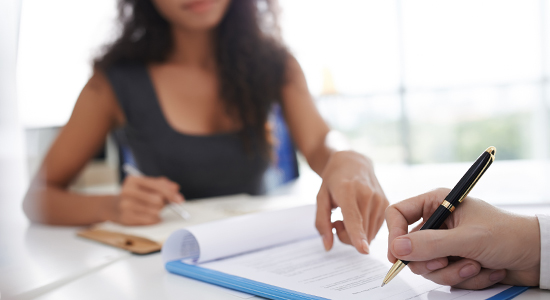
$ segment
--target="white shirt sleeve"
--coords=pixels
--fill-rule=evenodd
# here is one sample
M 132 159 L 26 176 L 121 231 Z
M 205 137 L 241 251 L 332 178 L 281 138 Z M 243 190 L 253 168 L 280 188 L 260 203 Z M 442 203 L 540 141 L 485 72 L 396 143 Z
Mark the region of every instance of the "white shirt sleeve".
M 538 220 L 540 228 L 541 248 L 540 274 L 540 280 L 539 284 L 541 289 L 550 289 L 550 215 L 537 215 Z

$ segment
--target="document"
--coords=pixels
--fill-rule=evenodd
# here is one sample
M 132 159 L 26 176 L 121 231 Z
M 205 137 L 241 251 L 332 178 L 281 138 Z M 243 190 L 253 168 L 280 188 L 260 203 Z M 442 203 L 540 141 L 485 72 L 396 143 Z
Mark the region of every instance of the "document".
M 274 284 L 283 288 L 330 299 L 367 299 L 378 300 L 427 299 L 431 300 L 464 299 L 486 299 L 510 287 L 500 286 L 481 291 L 474 291 L 454 289 L 436 284 L 419 276 L 414 274 L 408 269 L 403 271 L 388 285 L 381 287 L 382 280 L 391 266 L 390 262 L 383 262 L 368 255 L 359 254 L 354 248 L 336 241 L 333 249 L 329 252 L 325 252 L 322 247 L 322 242 L 320 238 L 313 238 L 302 241 L 230 258 L 202 264 L 201 267 L 241 277 L 268 284 Z
M 314 237 L 318 235 L 314 227 L 315 205 L 308 205 L 290 209 L 252 214 L 212 222 L 189 227 L 176 232 L 166 241 L 162 251 L 163 260 L 167 262 L 177 259 L 186 259 L 198 263 L 229 257 L 239 254 Z
M 179 229 L 208 222 L 241 215 L 264 211 L 268 211 L 297 206 L 305 204 L 304 201 L 293 196 L 252 196 L 244 194 L 194 200 L 185 202 L 184 207 L 192 216 L 186 221 L 169 209 L 165 209 L 161 214 L 162 222 L 158 224 L 143 226 L 126 226 L 110 222 L 104 222 L 94 226 L 94 229 L 106 230 L 112 232 L 127 234 L 142 237 L 162 244 L 168 237 L 173 232 Z
M 378 299 L 382 300 L 413 299 L 417 300 L 486 299 L 511 287 L 509 286 L 497 286 L 481 291 L 460 290 L 439 285 L 412 273 L 409 269 L 404 270 L 388 285 L 381 287 L 382 281 L 391 265 L 383 255 L 363 255 L 351 246 L 343 244 L 335 238 L 333 250 L 326 252 L 314 226 L 316 205 L 308 205 L 294 208 L 248 215 L 203 224 L 176 231 L 170 237 L 163 246 L 162 253 L 167 269 L 174 273 L 250 293 L 275 299 Z M 386 251 L 372 251 L 376 248 L 370 251 L 381 254 Z M 374 245 L 383 246 L 379 243 Z

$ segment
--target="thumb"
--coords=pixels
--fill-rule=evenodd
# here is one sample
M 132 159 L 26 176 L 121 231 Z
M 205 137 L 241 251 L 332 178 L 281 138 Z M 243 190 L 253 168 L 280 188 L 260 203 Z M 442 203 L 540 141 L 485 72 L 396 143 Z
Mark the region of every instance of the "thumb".
M 465 253 L 472 247 L 476 247 L 477 243 L 473 242 L 471 236 L 458 227 L 450 230 L 422 230 L 398 237 L 393 240 L 390 245 L 390 251 L 398 259 L 409 261 L 426 261 L 441 257 L 454 256 L 458 256 L 465 257 Z

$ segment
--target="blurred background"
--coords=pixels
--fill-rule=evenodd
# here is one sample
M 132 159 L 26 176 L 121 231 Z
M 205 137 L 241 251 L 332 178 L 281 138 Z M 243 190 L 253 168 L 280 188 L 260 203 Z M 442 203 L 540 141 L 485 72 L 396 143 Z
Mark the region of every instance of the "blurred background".
M 304 69 L 311 92 L 321 113 L 334 129 L 344 133 L 354 149 L 371 157 L 377 166 L 377 171 L 391 201 L 439 186 L 452 187 L 475 158 L 490 145 L 497 146 L 498 166 L 494 164 L 492 176 L 478 194 L 497 203 L 521 203 L 550 202 L 550 81 L 550 0 L 280 0 L 283 38 Z M 58 131 L 67 121 L 80 91 L 91 74 L 90 62 L 104 44 L 116 37 L 116 0 L 24 0 L 8 2 L 13 4 L 13 46 L 2 40 L 2 50 L 13 59 L 5 59 L 15 71 L 16 79 L 2 77 L 1 124 L 10 140 L 22 147 L 27 178 L 31 177 Z M 116 180 L 110 161 L 115 152 L 107 141 L 105 149 L 89 167 L 76 185 L 99 186 Z M 9 140 L 5 132 L 0 145 Z M 399 187 L 406 187 L 406 193 L 400 194 Z

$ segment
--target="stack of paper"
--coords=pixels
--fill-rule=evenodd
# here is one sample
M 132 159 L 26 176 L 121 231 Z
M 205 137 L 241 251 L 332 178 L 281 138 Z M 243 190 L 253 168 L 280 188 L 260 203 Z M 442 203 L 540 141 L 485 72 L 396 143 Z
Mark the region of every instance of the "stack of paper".
M 380 287 L 382 280 L 391 265 L 386 259 L 358 253 L 354 248 L 336 241 L 333 248 L 329 253 L 324 251 L 321 240 L 314 227 L 315 205 L 311 205 L 288 209 L 241 216 L 190 227 L 174 232 L 166 242 L 162 250 L 166 268 L 170 272 L 248 293 L 272 299 L 431 299 L 485 299 L 497 295 L 495 299 L 509 299 L 506 293 L 515 295 L 525 288 L 497 286 L 481 291 L 460 290 L 438 285 L 412 273 L 407 269 L 385 287 Z

